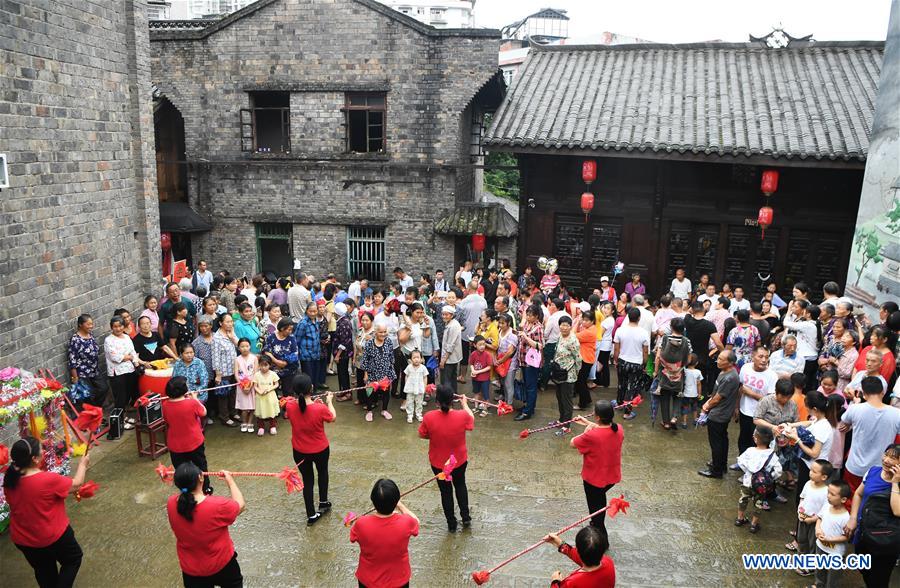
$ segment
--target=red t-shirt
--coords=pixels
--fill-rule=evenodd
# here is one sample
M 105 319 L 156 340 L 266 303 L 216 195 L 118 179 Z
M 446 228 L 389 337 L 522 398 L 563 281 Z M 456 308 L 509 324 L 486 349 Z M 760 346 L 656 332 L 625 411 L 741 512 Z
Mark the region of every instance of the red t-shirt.
M 286 406 L 286 414 L 291 423 L 292 429 L 292 436 L 291 440 L 293 449 L 300 453 L 311 454 L 320 452 L 326 449 L 329 445 L 324 428 L 324 423 L 335 421 L 327 406 L 321 403 L 308 401 L 306 407 L 305 412 L 301 412 L 299 405 L 296 401 L 289 401 Z
M 204 437 L 201 425 L 201 420 L 203 413 L 203 405 L 197 400 L 189 398 L 184 400 L 170 400 L 163 403 L 163 417 L 168 426 L 166 435 L 168 448 L 171 452 L 182 453 L 191 452 L 204 443 Z
M 430 440 L 429 449 L 429 462 L 434 467 L 441 468 L 453 453 L 459 466 L 467 461 L 466 432 L 474 429 L 474 417 L 464 411 L 451 409 L 446 413 L 440 410 L 433 410 L 425 414 L 419 429 L 419 436 Z
M 561 588 L 615 588 L 615 568 L 612 559 L 605 555 L 601 559 L 601 566 L 595 570 L 587 572 L 580 569 L 573 572 L 560 583 Z M 578 565 L 582 566 L 584 565 L 579 556 L 576 549 L 568 544 L 564 544 L 561 548 L 560 551 Z
M 374 515 L 361 516 L 352 526 L 350 532 L 350 543 L 359 543 L 360 549 L 359 564 L 355 575 L 359 582 L 369 588 L 396 588 L 407 584 L 411 577 L 408 548 L 409 538 L 418 535 L 419 525 L 416 519 L 408 515 L 396 513 L 388 517 L 381 517 Z
M 890 382 L 892 376 L 896 368 L 896 361 L 892 353 L 884 353 L 880 370 L 880 374 L 884 377 L 887 382 Z M 874 348 L 870 345 L 861 350 L 858 355 L 858 358 L 854 366 L 857 371 L 866 371 L 866 356 L 869 350 Z
M 486 351 L 479 351 L 475 350 L 470 353 L 469 360 L 469 365 L 476 369 L 482 369 L 489 366 L 493 366 L 494 362 L 492 356 Z M 475 376 L 472 380 L 476 381 L 489 381 L 491 373 L 490 370 Z
M 71 489 L 73 482 L 69 477 L 49 472 L 42 471 L 33 475 L 21 477 L 15 488 L 5 488 L 4 493 L 10 509 L 10 535 L 14 544 L 29 547 L 41 548 L 46 547 L 57 541 L 65 531 L 69 524 L 64 502 Z
M 167 504 L 168 519 L 176 539 L 176 547 L 181 569 L 186 573 L 193 576 L 210 576 L 222 570 L 230 561 L 234 554 L 234 546 L 228 530 L 240 512 L 240 508 L 237 502 L 229 498 L 209 495 L 195 507 L 191 522 L 177 512 L 178 494 L 169 497 Z
M 600 487 L 621 482 L 621 451 L 623 439 L 623 428 L 618 426 L 618 431 L 614 433 L 611 427 L 598 427 L 574 438 L 572 442 L 583 456 L 582 479 L 593 486 Z

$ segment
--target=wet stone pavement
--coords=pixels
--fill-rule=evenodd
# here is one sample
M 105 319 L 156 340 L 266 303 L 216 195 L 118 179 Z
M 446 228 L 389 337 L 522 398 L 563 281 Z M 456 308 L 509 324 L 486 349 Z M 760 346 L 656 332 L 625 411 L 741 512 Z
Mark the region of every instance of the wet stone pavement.
M 710 457 L 704 429 L 669 432 L 649 426 L 649 405 L 642 405 L 637 419 L 624 423 L 623 481 L 610 491 L 610 496 L 624 494 L 632 510 L 607 522 L 619 586 L 777 586 L 794 587 L 809 584 L 791 571 L 746 572 L 741 565 L 741 553 L 782 553 L 793 518 L 793 505 L 774 505 L 757 536 L 733 525 L 740 490 L 732 472 L 723 480 L 706 480 L 695 473 Z M 554 530 L 587 514 L 580 475 L 581 459 L 565 438 L 542 432 L 520 441 L 521 423 L 494 415 L 479 419 L 468 439 L 470 463 L 467 473 L 473 524 L 469 530 L 448 534 L 435 485 L 415 492 L 405 502 L 421 519 L 420 535 L 410 543 L 413 586 L 473 586 L 471 571 L 487 569 Z M 311 529 L 306 527 L 302 495 L 287 495 L 281 482 L 270 479 L 237 479 L 249 506 L 231 529 L 247 586 L 353 586 L 358 553 L 341 521 L 347 510 L 366 511 L 371 484 L 379 477 L 391 477 L 403 489 L 431 475 L 427 460 L 427 444 L 398 410 L 399 400 L 392 400 L 393 421 L 364 422 L 362 411 L 351 403 L 337 403 L 338 419 L 326 429 L 331 442 L 330 497 L 335 509 Z M 67 508 L 85 556 L 76 585 L 84 587 L 115 586 L 179 586 L 180 574 L 164 503 L 173 489 L 160 483 L 153 470 L 158 461 L 137 458 L 133 431 L 118 442 L 104 442 L 88 475 L 103 486 L 95 497 Z M 279 420 L 278 435 L 260 438 L 214 424 L 207 432 L 207 454 L 211 469 L 277 471 L 292 462 L 289 423 Z M 575 565 L 547 545 L 521 558 L 494 574 L 489 586 L 547 586 L 553 570 L 572 571 Z M 30 568 L 6 535 L 0 538 L 2 586 L 33 586 Z M 556 418 L 554 388 L 540 393 L 537 417 L 524 423 L 534 428 Z M 859 574 L 845 571 L 842 586 L 861 586 Z M 735 458 L 737 425 L 730 424 L 731 458 Z M 613 398 L 614 390 L 597 389 L 593 398 Z M 225 492 L 225 484 L 217 483 L 216 493 Z M 574 543 L 575 530 L 563 537 Z

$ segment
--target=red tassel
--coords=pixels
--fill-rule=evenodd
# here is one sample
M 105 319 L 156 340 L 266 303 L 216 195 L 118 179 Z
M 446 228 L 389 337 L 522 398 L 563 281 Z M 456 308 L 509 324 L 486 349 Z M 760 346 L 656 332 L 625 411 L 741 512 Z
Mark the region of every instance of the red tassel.
M 277 477 L 285 482 L 285 486 L 288 494 L 295 492 L 302 492 L 304 486 L 301 478 L 295 468 L 286 465 L 277 476 Z
M 527 430 L 522 430 L 519 435 L 519 439 L 524 439 L 528 438 L 530 434 L 530 430 L 526 429 Z
M 425 392 L 428 394 L 434 394 L 436 391 L 436 385 L 434 384 L 428 384 L 427 386 L 426 384 Z
M 478 586 L 484 584 L 490 580 L 490 573 L 484 570 L 480 570 L 472 573 L 472 578 Z
M 630 503 L 624 500 L 624 495 L 620 495 L 620 497 L 610 499 L 607 510 L 607 514 L 610 518 L 614 518 L 620 512 L 623 514 L 627 514 L 627 510 L 630 506 Z
M 498 401 L 498 409 L 497 407 L 498 416 L 501 416 L 512 413 L 514 410 L 513 406 L 509 404 L 502 400 Z
M 174 468 L 168 468 L 161 463 L 154 469 L 162 482 L 168 484 L 172 484 L 174 476 Z
M 83 499 L 90 498 L 94 496 L 96 492 L 99 488 L 99 484 L 98 484 L 92 480 L 81 485 L 78 489 L 75 494 L 76 501 L 79 502 Z
M 631 406 L 634 407 L 639 406 L 643 401 L 642 396 L 640 395 L 636 395 L 630 403 Z
M 389 390 L 391 387 L 391 381 L 388 377 L 384 377 L 376 383 L 378 385 L 378 389 L 385 391 Z
M 77 417 L 74 422 L 76 428 L 83 431 L 94 431 L 100 426 L 103 416 L 103 412 L 102 408 L 88 404 L 84 404 L 82 410 Z
M 458 462 L 454 454 L 451 454 L 448 459 L 442 467 L 442 471 L 437 477 L 442 480 L 447 481 L 452 481 L 452 473 L 458 464 Z

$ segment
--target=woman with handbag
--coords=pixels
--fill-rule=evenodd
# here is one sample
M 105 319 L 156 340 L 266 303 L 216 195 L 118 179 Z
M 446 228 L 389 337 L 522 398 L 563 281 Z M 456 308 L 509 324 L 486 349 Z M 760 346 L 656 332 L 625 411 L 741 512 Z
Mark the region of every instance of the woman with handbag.
M 513 419 L 517 421 L 529 419 L 533 417 L 536 405 L 538 381 L 542 364 L 542 351 L 544 342 L 542 321 L 542 309 L 540 305 L 534 304 L 526 309 L 524 322 L 519 335 L 519 364 L 523 367 L 525 388 L 525 404 L 520 413 Z
M 579 339 L 572 331 L 572 319 L 568 316 L 561 316 L 558 320 L 560 334 L 550 368 L 550 379 L 556 381 L 557 387 L 556 393 L 559 413 L 559 422 L 564 422 L 572 419 L 573 411 L 573 391 L 576 385 L 583 363 Z M 558 437 L 569 433 L 571 429 L 563 425 L 556 433 Z M 591 351 L 593 356 L 593 345 Z
M 498 329 L 498 341 L 496 373 L 501 382 L 500 396 L 509 404 L 513 404 L 514 394 L 514 385 L 516 373 L 518 366 L 517 358 L 519 342 L 518 337 L 512 327 L 513 317 L 507 313 L 502 313 L 497 317 Z

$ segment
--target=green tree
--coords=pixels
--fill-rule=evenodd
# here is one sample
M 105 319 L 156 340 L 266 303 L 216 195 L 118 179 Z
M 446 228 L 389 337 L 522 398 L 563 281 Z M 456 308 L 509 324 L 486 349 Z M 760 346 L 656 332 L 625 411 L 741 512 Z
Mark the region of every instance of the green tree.
M 517 164 L 517 159 L 514 154 L 503 152 L 490 152 L 485 156 L 484 188 L 493 194 L 514 201 L 518 201 L 520 173 Z M 515 167 L 515 169 L 503 169 L 503 167 Z
M 881 247 L 880 241 L 875 229 L 861 229 L 855 239 L 856 250 L 862 255 L 862 264 L 857 269 L 858 274 L 854 285 L 858 286 L 864 270 L 870 262 L 881 262 L 883 258 L 880 253 Z
M 885 214 L 888 220 L 888 228 L 894 233 L 900 232 L 900 197 L 895 197 L 893 201 L 893 209 Z

